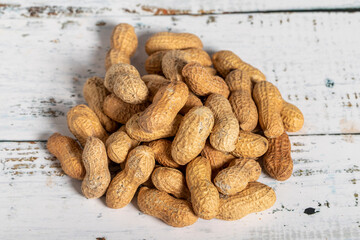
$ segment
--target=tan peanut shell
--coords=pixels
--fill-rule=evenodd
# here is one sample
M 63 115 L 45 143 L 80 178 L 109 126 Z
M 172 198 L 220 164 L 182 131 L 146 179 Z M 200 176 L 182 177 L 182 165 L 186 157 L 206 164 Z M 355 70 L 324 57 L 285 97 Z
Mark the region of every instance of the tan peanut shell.
M 227 76 L 225 80 L 228 85 L 231 92 L 229 99 L 230 103 L 235 114 L 240 124 L 241 129 L 245 131 L 250 131 L 254 130 L 257 125 L 258 121 L 258 112 L 255 103 L 252 98 L 252 84 L 249 75 L 245 72 L 241 71 L 239 68 L 230 72 Z
M 174 161 L 181 165 L 185 165 L 199 155 L 205 145 L 207 137 L 208 137 L 213 127 L 214 123 L 214 116 L 210 109 L 206 107 L 194 107 L 185 115 L 180 125 L 172 144 L 171 149 L 171 154 Z
M 228 167 L 220 171 L 216 176 L 214 180 L 214 183 L 217 188 L 219 192 L 225 195 L 232 195 L 236 194 L 245 189 L 249 182 L 257 181 L 260 176 L 261 172 L 261 168 L 258 162 L 252 159 L 239 158 L 232 161 Z
M 222 76 L 225 78 L 229 72 L 236 69 L 240 69 L 242 71 L 247 73 L 250 77 L 253 82 L 257 82 L 266 81 L 266 77 L 265 76 L 261 71 L 247 63 L 246 63 L 240 59 L 237 55 L 230 51 L 223 50 L 223 51 L 216 52 L 212 57 L 213 64 L 215 68 L 220 74 Z
M 173 168 L 163 167 L 157 167 L 153 172 L 151 176 L 152 182 L 157 189 L 164 192 L 171 194 L 177 198 L 181 198 L 186 199 L 190 197 L 190 193 L 188 189 L 186 184 L 186 180 L 182 172 L 178 170 Z
M 178 113 L 185 104 L 187 100 L 189 91 L 185 83 L 181 82 L 174 82 L 160 88 L 153 98 L 152 104 L 141 113 L 138 120 L 140 128 L 147 132 L 155 132 L 168 125 L 172 123 Z
M 154 155 L 151 148 L 142 145 L 137 147 L 130 151 L 125 165 L 125 169 L 116 175 L 111 182 L 108 189 L 106 196 L 106 205 L 111 208 L 120 208 L 124 207 L 129 204 L 134 196 L 139 185 L 145 182 L 150 176 L 154 168 L 155 163 Z
M 113 141 L 109 142 L 109 138 L 106 143 L 108 156 L 113 162 L 117 163 L 121 163 L 125 161 L 129 151 L 139 145 L 140 142 L 136 140 L 130 138 L 126 132 L 124 131 L 118 131 L 114 133 L 108 137 L 113 139 Z
M 69 176 L 76 179 L 82 180 L 85 175 L 85 169 L 82 162 L 82 150 L 78 143 L 73 139 L 69 137 L 60 135 L 59 133 L 55 133 L 50 136 L 47 142 L 47 148 L 51 154 L 55 155 L 60 162 L 62 170 Z
M 165 77 L 171 81 L 183 81 L 183 78 L 182 71 L 184 67 L 188 62 L 188 59 L 191 57 L 185 51 L 179 50 L 171 50 L 166 52 L 162 59 L 162 71 Z
M 212 93 L 217 93 L 222 95 L 227 98 L 228 98 L 230 92 L 228 87 L 224 80 L 220 77 L 216 76 L 212 76 L 206 69 L 206 68 L 197 63 L 192 62 L 185 65 L 182 70 L 182 74 L 184 77 L 187 84 L 192 91 L 196 94 L 202 96 L 206 96 Z
M 106 97 L 109 93 L 105 87 L 104 86 L 104 80 L 98 77 L 90 77 L 92 78 L 88 78 L 83 88 L 83 94 L 85 99 L 88 104 L 89 108 L 91 108 L 95 113 L 104 127 L 108 132 L 113 132 L 118 128 L 118 124 L 107 116 L 104 112 L 103 109 L 103 104 Z
M 168 51 L 166 50 L 162 51 L 158 51 L 152 54 L 146 59 L 145 66 L 145 70 L 150 74 L 162 74 L 162 59 L 165 54 Z M 203 66 L 208 67 L 212 65 L 212 62 L 210 57 L 207 52 L 201 49 L 194 48 L 190 48 L 190 49 L 181 50 L 187 53 L 187 59 L 186 57 L 187 62 L 197 62 L 201 64 Z M 210 68 L 211 73 L 216 74 L 216 70 L 212 68 Z
M 167 167 L 178 168 L 181 166 L 175 162 L 172 158 L 171 153 L 171 146 L 172 142 L 170 140 L 164 139 L 161 139 L 150 142 L 148 146 L 153 150 L 155 158 L 156 161 L 163 166 Z
M 198 48 L 202 49 L 203 45 L 201 41 L 196 35 L 189 33 L 176 33 L 164 32 L 160 32 L 151 36 L 147 41 L 145 45 L 145 50 L 148 55 L 150 55 L 155 52 L 163 50 L 185 49 L 192 48 Z
M 269 82 L 266 81 L 257 83 L 256 84 L 253 90 L 253 97 L 258 109 L 259 117 L 259 121 L 262 128 L 266 137 L 271 138 L 275 138 L 279 136 L 284 133 L 284 127 L 282 119 L 280 113 L 283 107 L 283 100 L 279 91 L 274 85 Z
M 263 165 L 266 172 L 273 178 L 280 181 L 284 181 L 291 177 L 293 169 L 293 161 L 291 157 L 291 144 L 288 135 L 284 132 L 280 137 L 268 139 L 269 143 L 269 147 L 266 153 L 263 158 Z
M 156 189 L 152 189 L 145 187 L 141 187 L 137 199 L 137 203 L 140 210 L 146 214 L 153 216 L 160 219 L 170 226 L 177 227 L 183 227 L 188 226 L 193 224 L 197 221 L 198 217 L 194 213 L 192 209 L 191 203 L 185 200 L 175 198 L 164 192 L 160 191 Z
M 137 36 L 136 36 L 134 27 L 126 23 L 121 23 L 114 27 L 111 38 L 111 48 L 117 49 L 122 52 L 127 56 L 133 56 L 136 50 L 138 45 L 138 41 Z
M 252 98 L 252 97 L 251 93 L 246 92 L 242 90 L 238 90 L 238 91 L 231 92 L 231 94 L 229 98 L 229 101 L 236 117 L 239 122 L 240 128 L 245 131 L 253 131 L 256 127 L 258 123 L 258 113 L 257 108 Z
M 254 133 L 246 132 L 241 130 L 239 134 L 239 135 L 235 150 L 231 153 L 236 157 L 251 158 L 256 158 L 262 156 L 267 151 L 268 147 L 268 140 L 264 137 L 260 135 Z
M 206 144 L 201 153 L 201 156 L 209 160 L 210 162 L 211 167 L 213 176 L 217 174 L 221 169 L 233 160 L 236 158 L 231 154 L 220 151 L 219 151 L 212 147 L 210 143 L 206 141 Z
M 198 217 L 208 220 L 214 218 L 218 214 L 219 206 L 219 194 L 216 188 L 211 181 L 211 166 L 209 160 L 205 158 L 201 157 L 197 157 L 188 164 L 186 168 L 186 181 L 191 194 L 191 200 L 194 211 Z
M 304 117 L 301 111 L 294 105 L 285 101 L 283 103 L 283 107 L 280 113 L 284 126 L 285 131 L 290 132 L 296 132 L 300 130 L 303 126 L 304 122 Z
M 250 182 L 246 188 L 238 194 L 230 196 L 224 195 L 220 195 L 220 204 L 219 213 L 216 218 L 231 221 L 240 219 L 247 215 L 251 213 L 263 211 L 273 206 L 276 200 L 276 195 L 273 189 L 264 184 L 257 182 Z
M 122 100 L 119 98 L 114 94 L 109 94 L 105 99 L 103 105 L 103 110 L 106 115 L 113 120 L 122 124 L 126 124 L 127 121 L 136 113 L 142 112 L 143 111 L 148 107 L 149 103 L 147 102 L 140 104 L 133 104 L 127 103 Z
M 145 83 L 141 79 L 139 74 L 135 67 L 131 65 L 123 63 L 119 63 L 111 66 L 106 73 L 105 78 L 104 84 L 107 89 L 112 92 L 118 97 L 125 102 L 132 104 L 138 104 L 142 103 L 146 101 L 148 96 L 148 90 Z
M 104 143 L 99 139 L 95 137 L 89 137 L 86 142 L 83 152 L 82 157 L 83 163 L 86 170 L 86 174 L 83 180 L 81 189 L 83 193 L 86 198 L 100 198 L 105 193 L 110 182 L 111 178 L 110 172 L 108 166 L 108 160 Z
M 167 50 L 162 50 L 164 51 L 158 51 L 153 53 L 149 56 L 147 58 L 145 62 L 145 69 L 148 74 L 157 74 L 161 75 L 162 73 L 162 59 L 165 54 L 166 54 Z
M 210 142 L 213 147 L 218 150 L 225 152 L 230 152 L 234 150 L 236 143 L 238 139 L 239 131 L 239 123 L 234 114 L 231 106 L 228 100 L 223 95 L 217 94 L 212 94 L 206 99 L 205 106 L 209 108 L 213 112 L 215 121 L 214 126 L 210 135 Z
M 99 119 L 96 115 L 88 106 L 82 104 L 74 107 L 70 109 L 70 110 L 67 114 L 67 121 L 68 127 L 71 132 L 78 140 L 82 146 L 84 146 L 88 137 L 91 136 L 96 137 L 105 142 L 108 136 L 107 132 L 103 127 Z
M 125 53 L 118 49 L 111 48 L 107 53 L 105 59 L 105 66 L 106 72 L 112 65 L 116 64 L 121 63 L 129 64 L 131 63 L 130 58 L 130 57 L 124 54 Z
M 230 72 L 227 75 L 225 79 L 225 81 L 227 84 L 231 92 L 235 91 L 242 90 L 251 94 L 252 90 L 252 83 L 250 77 L 247 72 L 245 72 L 239 69 L 237 69 Z
M 171 124 L 170 124 L 155 132 L 151 133 L 146 132 L 141 129 L 138 122 L 140 113 L 136 113 L 138 114 L 135 114 L 127 121 L 126 126 L 126 131 L 131 138 L 142 142 L 148 142 L 159 139 L 164 138 L 175 136 L 176 132 L 177 134 L 178 129 L 183 117 L 181 115 L 177 115 Z
M 151 74 L 147 75 L 144 75 L 142 78 L 143 80 L 146 84 L 149 90 L 149 100 L 152 101 L 154 96 L 160 88 L 167 85 L 171 83 L 171 81 L 159 75 Z M 181 114 L 185 114 L 192 108 L 196 106 L 201 106 L 203 105 L 201 101 L 195 94 L 190 91 L 186 102 L 182 109 L 180 111 Z

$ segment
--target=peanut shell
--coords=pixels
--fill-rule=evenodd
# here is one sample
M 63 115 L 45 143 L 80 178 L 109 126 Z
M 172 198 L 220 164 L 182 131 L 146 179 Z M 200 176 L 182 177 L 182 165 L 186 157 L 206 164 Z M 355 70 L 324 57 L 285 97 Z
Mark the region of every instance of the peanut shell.
M 67 121 L 68 127 L 71 132 L 78 140 L 83 147 L 86 142 L 87 138 L 91 136 L 96 137 L 105 142 L 108 136 L 99 119 L 96 115 L 88 106 L 82 104 L 74 107 L 70 109 L 70 110 L 67 114 Z
M 291 177 L 293 169 L 293 161 L 291 157 L 291 144 L 288 136 L 285 132 L 279 137 L 271 139 L 268 139 L 269 143 L 269 147 L 266 153 L 263 158 L 263 165 L 266 172 L 273 178 L 280 181 L 284 181 Z
M 172 158 L 171 153 L 171 146 L 172 142 L 170 140 L 164 139 L 158 139 L 160 140 L 156 140 L 149 143 L 149 147 L 152 148 L 153 151 L 155 156 L 155 160 L 163 166 L 167 167 L 178 168 L 181 166 L 175 162 Z
M 192 209 L 191 204 L 187 200 L 177 199 L 164 192 L 154 189 L 150 189 L 146 187 L 141 187 L 138 195 L 137 202 L 140 210 L 146 214 L 153 216 L 160 219 L 170 226 L 177 227 L 183 227 L 188 226 L 193 224 L 197 221 L 198 217 L 194 213 Z
M 197 157 L 188 164 L 186 168 L 186 181 L 191 194 L 191 200 L 194 211 L 198 217 L 208 220 L 214 218 L 218 214 L 219 206 L 219 194 L 216 188 L 211 181 L 211 166 L 209 160 L 205 158 L 201 157 Z
M 108 160 L 104 143 L 99 139 L 95 137 L 89 137 L 86 142 L 83 152 L 82 157 L 83 163 L 86 170 L 86 174 L 83 180 L 81 188 L 83 193 L 86 198 L 100 198 L 105 193 L 110 182 L 111 178 L 110 172 L 108 166 Z
M 239 134 L 238 141 L 235 149 L 232 153 L 233 155 L 237 157 L 250 158 L 256 158 L 262 156 L 267 151 L 268 147 L 268 142 L 266 138 L 260 135 L 248 132 L 243 131 L 241 130 Z
M 51 154 L 55 155 L 58 160 L 60 161 L 61 167 L 65 173 L 72 178 L 80 180 L 84 179 L 85 173 L 85 169 L 82 162 L 82 150 L 78 143 L 73 139 L 69 137 L 60 135 L 59 133 L 55 133 L 50 136 L 47 142 L 47 148 Z
M 283 107 L 280 113 L 284 126 L 285 131 L 290 132 L 296 132 L 300 130 L 303 126 L 304 122 L 304 117 L 301 111 L 294 105 L 285 101 L 283 103 Z
M 247 215 L 251 213 L 263 211 L 273 206 L 276 200 L 276 195 L 273 189 L 269 187 L 264 184 L 257 182 L 250 182 L 246 188 L 238 194 L 230 196 L 224 195 L 220 195 L 220 202 L 219 213 L 216 218 L 231 221 L 240 219 Z
M 185 165 L 199 155 L 199 154 L 205 146 L 206 140 L 210 133 L 213 127 L 214 123 L 214 116 L 210 109 L 206 107 L 194 107 L 185 115 L 180 125 L 172 144 L 171 149 L 171 154 L 174 161 L 181 165 Z

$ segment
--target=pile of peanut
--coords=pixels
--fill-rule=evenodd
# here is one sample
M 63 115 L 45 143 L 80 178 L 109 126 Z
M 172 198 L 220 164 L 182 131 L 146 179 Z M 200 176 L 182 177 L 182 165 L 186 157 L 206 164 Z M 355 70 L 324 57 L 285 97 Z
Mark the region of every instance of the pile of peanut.
M 130 64 L 130 57 L 135 53 L 138 43 L 134 28 L 127 24 L 121 23 L 114 28 L 111 39 L 111 48 L 107 55 L 105 64 L 107 71 L 104 79 L 97 77 L 88 78 L 82 91 L 87 104 L 73 107 L 67 114 L 67 126 L 77 140 L 55 133 L 48 140 L 47 147 L 60 161 L 63 171 L 69 176 L 82 181 L 82 192 L 86 198 L 99 198 L 106 194 L 106 206 L 117 209 L 127 206 L 137 193 L 137 204 L 141 211 L 157 218 L 174 227 L 183 227 L 195 223 L 199 217 L 205 219 L 237 220 L 249 214 L 270 208 L 277 200 L 273 189 L 257 181 L 262 169 L 275 180 L 284 181 L 292 175 L 293 165 L 290 153 L 291 146 L 287 132 L 295 132 L 302 128 L 304 121 L 302 113 L 296 106 L 284 101 L 278 89 L 266 79 L 263 73 L 242 60 L 231 51 L 218 51 L 211 57 L 204 51 L 202 41 L 194 34 L 159 32 L 147 39 L 145 47 L 148 56 L 144 67 L 149 75 L 141 76 L 135 67 Z M 113 165 L 121 166 L 121 171 L 111 171 Z

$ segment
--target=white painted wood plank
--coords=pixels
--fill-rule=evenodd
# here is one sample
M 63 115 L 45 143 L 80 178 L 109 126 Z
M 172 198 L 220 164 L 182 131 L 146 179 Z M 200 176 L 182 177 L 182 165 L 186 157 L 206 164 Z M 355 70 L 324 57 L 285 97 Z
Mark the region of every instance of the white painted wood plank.
M 104 199 L 90 200 L 83 198 L 80 189 L 80 181 L 72 180 L 62 173 L 57 160 L 49 154 L 45 148 L 45 143 L 0 143 L 0 188 L 2 192 L 0 200 L 0 239 L 33 239 L 69 239 L 94 239 L 98 237 L 109 239 L 160 239 L 195 239 L 337 239 L 360 239 L 359 210 L 360 179 L 359 156 L 360 136 L 291 136 L 292 148 L 292 156 L 294 160 L 294 174 L 287 182 L 277 182 L 263 174 L 259 181 L 269 185 L 275 189 L 278 200 L 272 208 L 261 213 L 249 215 L 241 220 L 232 222 L 216 220 L 206 221 L 201 219 L 193 225 L 182 229 L 173 228 L 152 217 L 140 213 L 135 202 L 120 210 L 115 210 L 105 207 Z M 310 215 L 303 213 L 307 208 L 314 208 L 314 214 Z
M 329 0 L 325 1 L 321 0 L 306 0 L 300 1 L 278 0 L 269 1 L 265 0 L 259 0 L 255 1 L 247 0 L 234 0 L 216 1 L 212 0 L 190 1 L 164 0 L 149 0 L 127 1 L 106 0 L 102 1 L 91 0 L 71 1 L 52 0 L 48 1 L 40 0 L 15 0 L 5 4 L 0 5 L 0 17 L 12 18 L 27 17 L 52 17 L 52 18 L 68 16 L 76 17 L 100 15 L 105 16 L 146 15 L 169 15 L 196 14 L 247 12 L 266 11 L 291 11 L 296 10 L 341 9 L 360 8 L 360 0 Z
M 82 95 L 82 86 L 88 77 L 95 75 L 104 76 L 104 57 L 109 45 L 109 39 L 113 26 L 121 22 L 127 22 L 135 26 L 139 39 L 139 49 L 131 62 L 144 74 L 144 62 L 146 58 L 144 43 L 150 35 L 158 31 L 191 32 L 200 35 L 206 49 L 210 53 L 224 49 L 232 50 L 245 60 L 262 70 L 267 76 L 269 80 L 278 86 L 285 99 L 296 104 L 305 114 L 305 126 L 298 134 L 360 133 L 360 72 L 359 49 L 360 35 L 355 30 L 360 28 L 360 13 L 297 13 L 295 14 L 274 14 L 203 16 L 197 17 L 190 16 L 126 17 L 107 17 L 52 19 L 34 19 L 0 20 L 0 100 L 2 104 L 0 108 L 0 140 L 45 140 L 55 131 L 70 135 L 66 125 L 66 113 L 71 107 L 84 102 Z

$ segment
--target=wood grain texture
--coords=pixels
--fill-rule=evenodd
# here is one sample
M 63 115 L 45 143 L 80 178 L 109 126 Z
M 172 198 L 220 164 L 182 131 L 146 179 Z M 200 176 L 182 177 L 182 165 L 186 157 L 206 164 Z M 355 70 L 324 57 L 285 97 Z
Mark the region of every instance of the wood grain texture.
M 357 0 L 330 0 L 326 1 L 320 0 L 310 0 L 298 1 L 278 0 L 274 1 L 260 0 L 256 1 L 246 0 L 235 0 L 215 1 L 211 0 L 193 1 L 189 2 L 185 1 L 167 0 L 149 0 L 127 1 L 106 0 L 102 1 L 90 0 L 73 1 L 70 3 L 66 1 L 56 0 L 45 1 L 43 0 L 15 0 L 0 4 L 0 16 L 14 18 L 35 17 L 33 18 L 46 17 L 54 18 L 67 17 L 110 16 L 129 16 L 133 15 L 137 16 L 148 15 L 178 15 L 191 14 L 195 15 L 208 14 L 220 14 L 246 12 L 269 11 L 282 11 L 328 9 L 341 9 L 360 8 L 360 2 Z
M 300 134 L 360 133 L 360 90 L 355 87 L 360 85 L 360 62 L 358 62 L 360 34 L 354 34 L 355 29 L 360 29 L 360 13 L 294 13 L 292 14 L 259 14 L 253 15 L 241 14 L 197 17 L 191 16 L 173 17 L 169 16 L 135 17 L 107 17 L 48 19 L 39 18 L 1 19 L 0 26 L 0 66 L 0 82 L 2 107 L 0 108 L 2 140 L 45 140 L 55 131 L 71 136 L 66 126 L 66 113 L 71 107 L 84 102 L 82 95 L 82 87 L 87 78 L 95 75 L 104 76 L 104 59 L 110 44 L 110 37 L 113 27 L 120 22 L 127 22 L 133 25 L 139 38 L 139 48 L 131 61 L 138 68 L 141 74 L 145 74 L 144 65 L 146 58 L 144 43 L 149 36 L 157 31 L 190 32 L 199 35 L 203 42 L 206 50 L 210 53 L 223 49 L 230 49 L 246 61 L 263 71 L 269 80 L 278 87 L 284 99 L 298 106 L 304 112 L 305 124 Z
M 58 239 L 95 239 L 100 236 L 109 239 L 127 238 L 136 239 L 168 239 L 169 234 L 175 239 L 193 238 L 204 239 L 219 239 L 220 235 L 223 239 L 291 239 L 360 239 L 359 222 L 359 193 L 360 171 L 358 162 L 360 135 L 341 135 L 337 136 L 290 136 L 292 144 L 292 156 L 294 160 L 294 173 L 287 182 L 277 182 L 263 173 L 258 181 L 273 187 L 277 195 L 277 201 L 273 207 L 263 212 L 250 215 L 239 221 L 229 222 L 217 220 L 206 221 L 201 219 L 192 226 L 182 229 L 175 229 L 152 217 L 140 213 L 134 202 L 123 209 L 115 210 L 105 206 L 104 199 L 89 200 L 82 196 L 80 188 L 81 182 L 70 178 L 61 172 L 59 162 L 49 154 L 43 142 L 0 143 L 0 186 L 2 193 L 0 200 L 0 239 L 21 239 L 24 235 L 28 239 L 49 239 L 49 236 Z

